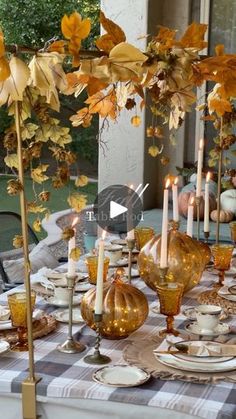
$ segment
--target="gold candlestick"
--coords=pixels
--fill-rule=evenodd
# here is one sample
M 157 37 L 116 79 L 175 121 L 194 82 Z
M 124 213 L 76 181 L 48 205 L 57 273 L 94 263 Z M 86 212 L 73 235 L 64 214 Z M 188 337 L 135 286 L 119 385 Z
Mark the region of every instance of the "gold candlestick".
M 200 205 L 201 197 L 196 197 L 195 199 L 197 211 L 197 240 L 201 239 L 200 238 Z
M 22 186 L 20 193 L 20 206 L 22 230 L 24 262 L 25 274 L 24 283 L 26 291 L 27 317 L 27 332 L 28 340 L 29 362 L 29 375 L 27 379 L 22 382 L 22 403 L 23 417 L 29 419 L 37 419 L 36 398 L 36 385 L 40 378 L 35 378 L 34 352 L 33 341 L 32 307 L 31 300 L 30 268 L 28 238 L 28 226 L 27 219 L 26 200 L 24 186 L 24 173 L 22 149 L 22 142 L 20 126 L 20 115 L 19 102 L 15 101 L 15 120 L 17 140 L 18 172 L 19 180 Z
M 204 230 L 205 243 L 209 244 L 208 243 L 208 241 L 210 236 L 210 232 L 205 232 Z
M 96 325 L 96 340 L 94 349 L 94 353 L 92 355 L 88 355 L 84 358 L 84 362 L 90 364 L 106 364 L 110 362 L 111 358 L 107 356 L 100 353 L 101 335 L 100 331 L 101 327 L 102 319 L 103 314 L 98 314 L 94 313 L 94 321 Z
M 131 284 L 132 272 L 132 262 L 133 250 L 135 246 L 135 239 L 127 239 L 128 255 L 128 283 Z
M 85 350 L 86 346 L 81 343 L 74 340 L 72 333 L 73 311 L 73 298 L 75 283 L 77 277 L 76 275 L 74 276 L 67 276 L 67 282 L 69 293 L 69 317 L 68 332 L 68 336 L 65 342 L 57 346 L 57 350 L 63 353 L 67 353 L 70 354 L 75 353 L 79 353 Z
M 168 267 L 164 267 L 166 268 L 159 268 L 160 276 L 160 283 L 162 283 L 166 282 L 166 278 L 168 270 Z

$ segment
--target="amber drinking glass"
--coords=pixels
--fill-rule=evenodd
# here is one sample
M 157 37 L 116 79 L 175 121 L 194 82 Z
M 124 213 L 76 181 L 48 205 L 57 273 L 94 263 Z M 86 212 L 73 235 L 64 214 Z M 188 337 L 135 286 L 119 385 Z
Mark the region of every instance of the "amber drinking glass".
M 229 270 L 231 262 L 234 246 L 230 244 L 216 244 L 211 247 L 211 249 L 214 261 L 214 267 L 219 273 L 219 280 L 217 284 L 217 286 L 222 286 L 223 284 L 225 275 L 225 271 Z
M 136 247 L 138 250 L 141 250 L 147 242 L 153 238 L 155 234 L 154 229 L 150 227 L 140 227 L 135 229 L 135 233 Z
M 166 318 L 167 328 L 160 331 L 159 334 L 162 338 L 168 334 L 171 334 L 175 336 L 179 336 L 179 332 L 174 328 L 174 316 L 179 314 L 181 305 L 184 288 L 184 286 L 182 283 L 170 282 L 165 282 L 157 286 L 157 291 L 159 299 L 160 305 L 160 313 L 165 315 L 168 317 Z
M 12 325 L 17 328 L 18 338 L 17 342 L 11 346 L 11 350 L 20 352 L 23 351 L 28 351 L 27 330 L 27 298 L 25 292 L 20 292 L 8 295 L 8 303 L 11 315 Z M 34 291 L 31 291 L 31 306 L 33 311 L 36 299 L 36 295 Z
M 97 279 L 98 258 L 98 256 L 88 256 L 86 259 L 86 264 L 88 269 L 89 281 L 91 284 L 96 285 Z M 103 279 L 105 282 L 107 277 L 110 259 L 107 257 L 105 257 L 104 260 Z
M 235 248 L 236 246 L 236 221 L 231 222 L 229 223 L 231 235 L 231 238 Z

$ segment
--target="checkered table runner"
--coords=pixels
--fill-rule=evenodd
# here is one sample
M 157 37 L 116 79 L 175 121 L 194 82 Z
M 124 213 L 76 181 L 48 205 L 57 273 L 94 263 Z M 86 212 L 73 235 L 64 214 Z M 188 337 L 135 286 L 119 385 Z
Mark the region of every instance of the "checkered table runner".
M 216 385 L 206 385 L 175 381 L 164 381 L 152 378 L 145 384 L 139 387 L 131 388 L 110 388 L 95 383 L 92 379 L 93 372 L 98 368 L 84 363 L 82 358 L 89 353 L 93 353 L 93 346 L 95 342 L 95 334 L 87 326 L 73 326 L 73 332 L 75 337 L 87 345 L 87 349 L 84 353 L 71 355 L 59 353 L 56 349 L 57 345 L 65 340 L 67 335 L 67 325 L 59 324 L 57 330 L 53 333 L 35 341 L 35 362 L 36 372 L 42 379 L 37 386 L 37 394 L 49 397 L 95 399 L 166 408 L 208 419 L 217 419 L 236 418 L 236 385 L 224 382 Z M 133 340 L 146 339 L 157 334 L 158 330 L 162 329 L 165 324 L 165 317 L 152 311 L 157 303 L 156 295 L 139 279 L 133 282 L 146 294 L 149 301 L 150 309 L 149 317 L 143 326 L 126 339 L 116 341 L 102 340 L 102 352 L 110 356 L 114 364 L 123 363 L 122 352 L 126 345 Z M 0 393 L 21 393 L 21 383 L 27 376 L 27 370 L 28 366 L 27 353 L 18 353 L 10 352 L 0 357 Z M 198 294 L 211 286 L 213 277 L 210 273 L 205 273 L 199 286 L 192 290 L 184 297 L 183 306 L 185 308 L 195 305 Z M 176 319 L 176 326 L 180 329 L 184 329 L 186 318 L 180 314 Z M 38 307 L 50 313 L 54 308 L 48 305 L 42 300 L 38 302 Z M 0 303 L 4 303 L 7 299 L 3 293 L 0 297 Z M 232 325 L 234 318 L 230 317 L 229 321 Z

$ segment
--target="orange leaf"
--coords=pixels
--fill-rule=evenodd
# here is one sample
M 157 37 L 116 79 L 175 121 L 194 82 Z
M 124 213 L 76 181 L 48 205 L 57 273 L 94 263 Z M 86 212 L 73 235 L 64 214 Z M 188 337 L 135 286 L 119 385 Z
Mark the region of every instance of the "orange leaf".
M 219 116 L 223 116 L 225 112 L 232 112 L 232 108 L 230 103 L 228 100 L 220 98 L 215 98 L 210 101 L 210 107 L 211 111 L 215 111 Z
M 94 77 L 90 77 L 88 81 L 87 91 L 88 91 L 89 96 L 91 96 L 100 91 L 106 88 L 107 87 L 107 83 L 102 82 L 98 79 Z
M 4 58 L 6 57 L 1 57 L 0 60 L 0 82 L 2 82 L 6 80 L 10 75 L 11 73 L 10 71 L 10 67 L 8 61 Z
M 76 127 L 80 125 L 81 125 L 85 128 L 90 126 L 91 124 L 92 116 L 89 112 L 89 110 L 86 106 L 78 111 L 76 115 L 74 115 L 69 119 L 72 121 L 72 125 Z
M 75 35 L 81 39 L 85 39 L 89 34 L 91 29 L 91 23 L 90 19 L 84 19 L 79 26 Z
M 69 39 L 76 34 L 77 30 L 80 25 L 82 20 L 80 14 L 76 12 L 75 12 L 69 16 L 65 15 L 63 17 L 61 23 L 61 29 L 63 34 L 66 39 Z
M 99 38 L 96 40 L 96 44 L 97 48 L 106 52 L 109 53 L 111 50 L 115 45 L 111 37 L 112 36 L 108 34 L 104 34 L 106 35 L 103 35 Z
M 65 53 L 65 49 L 66 41 L 62 40 L 57 40 L 59 41 L 55 41 L 49 46 L 48 51 L 51 52 L 57 52 L 61 54 L 64 54 Z
M 215 52 L 217 56 L 221 56 L 224 55 L 224 45 L 222 44 L 218 44 L 217 46 L 216 44 L 215 51 Z
M 207 29 L 207 25 L 205 24 L 201 24 L 194 22 L 190 25 L 189 25 L 180 41 L 179 42 L 180 45 L 186 48 L 193 48 L 202 49 L 206 47 L 208 43 L 204 41 L 204 36 Z
M 175 41 L 176 30 L 172 30 L 167 27 L 162 26 L 159 31 L 157 36 L 155 38 L 156 41 L 161 44 L 159 47 L 160 51 L 164 51 L 170 48 L 174 45 Z
M 113 90 L 105 96 L 103 92 L 98 92 L 92 96 L 89 97 L 85 102 L 85 103 L 89 104 L 89 111 L 91 114 L 98 113 L 101 117 L 105 117 L 109 116 L 113 119 L 115 119 L 116 115 L 116 97 Z
M 5 54 L 4 39 L 3 33 L 4 32 L 0 31 L 0 57 L 1 57 Z
M 125 34 L 121 28 L 111 20 L 107 18 L 106 17 L 105 15 L 101 10 L 100 15 L 100 22 L 103 27 L 110 36 L 113 43 L 116 45 L 127 40 Z

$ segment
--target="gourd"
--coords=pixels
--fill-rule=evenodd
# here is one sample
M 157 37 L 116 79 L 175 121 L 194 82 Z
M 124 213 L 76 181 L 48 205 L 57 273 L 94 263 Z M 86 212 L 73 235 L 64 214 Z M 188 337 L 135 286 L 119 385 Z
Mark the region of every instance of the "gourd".
M 222 210 L 221 208 L 219 216 L 219 221 L 222 223 L 228 223 L 233 220 L 234 216 L 234 214 L 230 211 Z M 216 222 L 217 220 L 217 210 L 215 210 L 211 212 L 210 216 L 212 220 L 212 221 Z
M 236 189 L 230 189 L 221 193 L 220 201 L 221 203 L 221 209 L 228 211 L 230 211 L 234 213 L 235 216 L 236 214 Z
M 191 191 L 181 191 L 179 195 L 178 201 L 179 205 L 179 209 L 180 215 L 181 215 L 186 218 L 187 218 L 188 208 L 191 198 L 194 197 L 195 199 L 195 192 Z M 216 199 L 214 194 L 210 192 L 209 195 L 209 212 L 213 211 L 216 207 Z M 204 218 L 204 192 L 201 193 L 200 208 L 200 219 L 203 220 Z M 197 211 L 196 204 L 194 204 L 194 218 L 196 221 L 197 215 Z
M 146 296 L 137 288 L 124 282 L 118 277 L 114 279 L 104 282 L 103 289 L 103 314 L 101 326 L 101 335 L 108 339 L 123 339 L 142 326 L 147 317 L 149 309 Z M 94 320 L 94 308 L 96 292 L 96 288 L 94 287 L 87 292 L 82 299 L 81 304 L 81 314 L 87 325 L 95 331 L 96 327 Z

